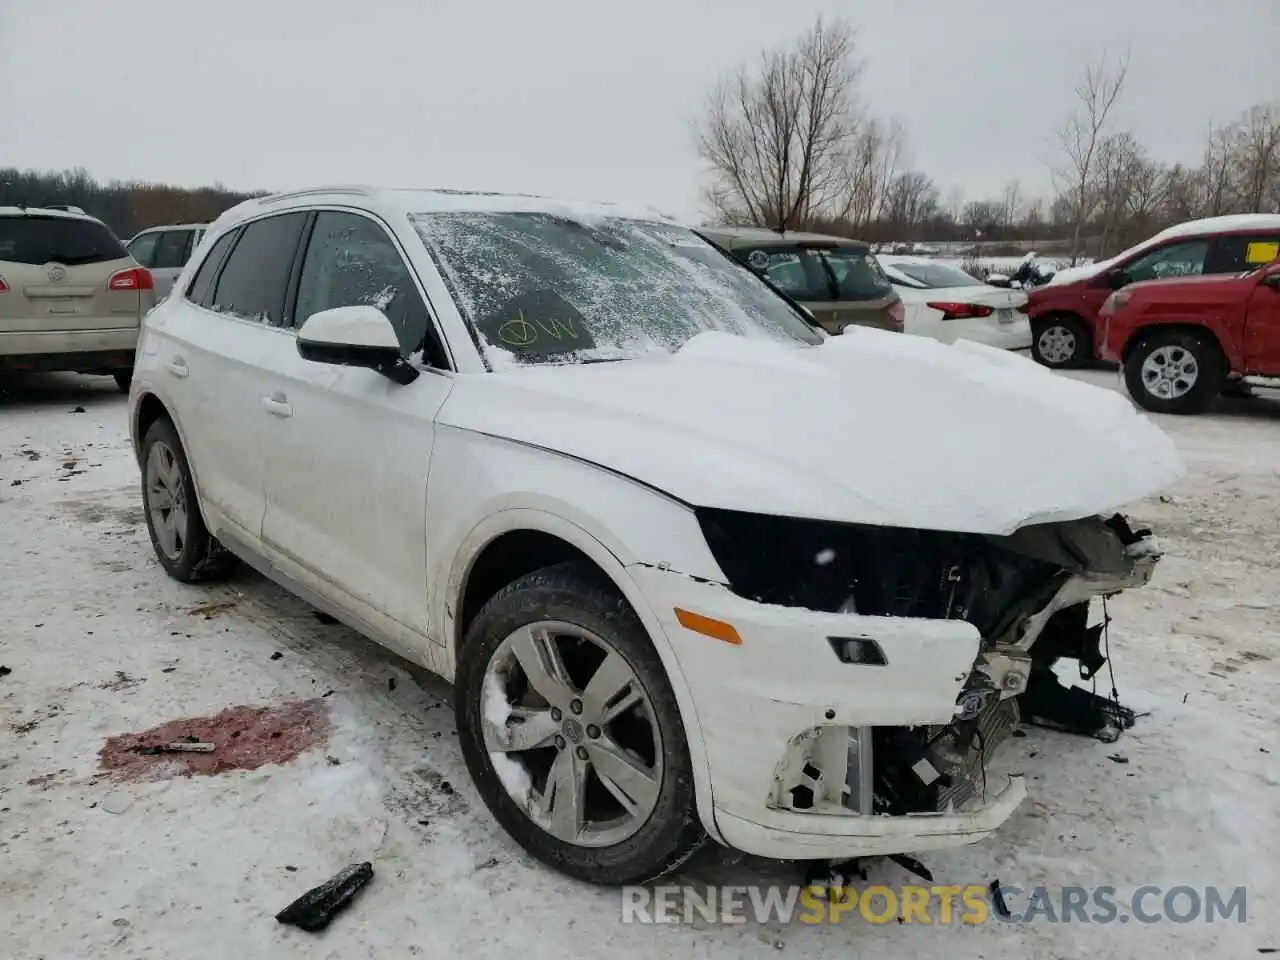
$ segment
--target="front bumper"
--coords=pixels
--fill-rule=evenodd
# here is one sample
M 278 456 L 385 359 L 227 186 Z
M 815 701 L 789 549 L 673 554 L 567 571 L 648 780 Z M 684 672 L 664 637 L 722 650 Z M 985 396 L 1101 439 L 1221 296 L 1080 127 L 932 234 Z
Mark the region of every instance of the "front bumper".
M 686 729 L 695 725 L 705 747 L 715 823 L 706 825 L 733 847 L 752 854 L 783 859 L 841 858 L 945 848 L 979 841 L 1007 819 L 1025 796 L 1025 786 L 1018 777 L 986 806 L 958 813 L 926 813 L 903 816 L 862 815 L 831 803 L 800 813 L 773 802 L 787 756 L 798 742 L 817 729 L 948 724 L 954 720 L 957 699 L 974 666 L 981 642 L 977 629 L 963 620 L 929 620 L 833 614 L 762 604 L 737 596 L 725 588 L 672 571 L 637 565 L 628 569 L 662 624 L 690 693 L 697 717 L 684 717 Z M 741 638 L 740 645 L 723 642 L 683 627 L 676 618 L 677 607 L 733 625 Z M 829 637 L 873 640 L 883 653 L 884 664 L 844 663 L 838 658 Z

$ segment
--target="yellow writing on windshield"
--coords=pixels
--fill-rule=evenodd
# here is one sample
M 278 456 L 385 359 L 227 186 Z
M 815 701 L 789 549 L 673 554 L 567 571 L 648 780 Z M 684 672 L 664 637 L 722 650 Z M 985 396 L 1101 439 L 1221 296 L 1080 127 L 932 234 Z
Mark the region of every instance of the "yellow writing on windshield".
M 547 319 L 529 321 L 521 310 L 516 318 L 505 323 L 498 329 L 498 337 L 506 344 L 517 347 L 528 347 L 534 344 L 544 335 L 556 341 L 567 338 L 571 340 L 577 338 L 579 334 L 571 320 Z

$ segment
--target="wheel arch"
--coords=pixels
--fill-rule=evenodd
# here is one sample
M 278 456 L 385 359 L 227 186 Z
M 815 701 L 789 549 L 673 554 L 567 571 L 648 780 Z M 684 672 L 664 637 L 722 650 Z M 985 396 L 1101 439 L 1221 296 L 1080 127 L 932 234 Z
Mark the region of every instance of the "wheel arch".
M 200 481 L 196 465 L 191 456 L 187 437 L 181 425 L 167 404 L 154 392 L 147 390 L 140 393 L 136 402 L 130 413 L 132 438 L 135 456 L 141 470 L 143 450 L 142 446 L 147 432 L 156 421 L 166 418 L 172 425 L 183 448 L 203 520 L 208 523 Z
M 1141 326 L 1132 331 L 1121 350 L 1121 362 L 1127 363 L 1133 352 L 1144 339 L 1158 332 L 1175 332 L 1186 333 L 1204 340 L 1216 349 L 1219 359 L 1224 365 L 1224 372 L 1227 365 L 1227 354 L 1223 344 L 1215 331 L 1203 324 L 1187 321 L 1171 321 Z
M 1056 320 L 1063 320 L 1073 322 L 1082 328 L 1092 338 L 1092 327 L 1088 320 L 1077 311 L 1067 308 L 1060 308 L 1056 307 L 1047 309 L 1029 318 L 1031 324 L 1040 328 L 1050 325 Z
M 455 678 L 467 627 L 484 603 L 504 586 L 534 569 L 571 559 L 587 561 L 620 592 L 642 624 L 660 658 L 680 710 L 694 772 L 695 792 L 699 815 L 707 832 L 723 843 L 715 826 L 709 769 L 702 729 L 691 693 L 673 649 L 655 613 L 622 562 L 608 547 L 582 527 L 560 516 L 530 508 L 516 508 L 489 515 L 472 530 L 457 553 L 448 580 L 443 637 L 448 648 L 444 658 L 449 680 Z

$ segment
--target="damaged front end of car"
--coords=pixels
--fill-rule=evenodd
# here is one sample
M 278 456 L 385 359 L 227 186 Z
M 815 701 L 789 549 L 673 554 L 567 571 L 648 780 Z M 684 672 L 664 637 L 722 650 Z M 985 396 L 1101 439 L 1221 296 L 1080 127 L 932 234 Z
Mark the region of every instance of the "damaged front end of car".
M 968 621 L 982 636 L 978 654 L 957 698 L 951 723 L 920 726 L 818 726 L 793 738 L 775 773 L 769 809 L 790 813 L 908 816 L 959 812 L 980 794 L 992 753 L 1022 724 L 1036 724 L 1110 740 L 1133 723 L 1133 714 L 1115 701 L 1060 682 L 1052 669 L 1059 659 L 1077 660 L 1081 679 L 1090 680 L 1107 661 L 1105 609 L 1100 622 L 1090 625 L 1091 603 L 1148 582 L 1161 554 L 1149 530 L 1133 530 L 1122 515 L 1031 525 L 1004 536 L 843 524 L 704 509 L 697 511 L 703 533 L 734 594 L 765 604 L 863 616 Z M 870 670 L 886 665 L 886 653 L 872 637 L 827 637 L 838 661 Z

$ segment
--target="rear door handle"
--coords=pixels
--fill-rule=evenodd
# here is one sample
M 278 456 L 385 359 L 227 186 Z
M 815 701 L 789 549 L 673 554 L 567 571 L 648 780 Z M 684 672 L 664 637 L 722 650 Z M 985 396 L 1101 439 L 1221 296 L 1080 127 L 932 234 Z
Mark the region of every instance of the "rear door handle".
M 181 357 L 177 357 L 167 363 L 166 367 L 169 373 L 174 376 L 180 378 L 186 378 L 189 374 L 189 368 Z
M 283 418 L 287 418 L 292 416 L 292 408 L 284 394 L 278 392 L 270 397 L 262 397 L 262 404 L 265 411 L 272 415 Z

